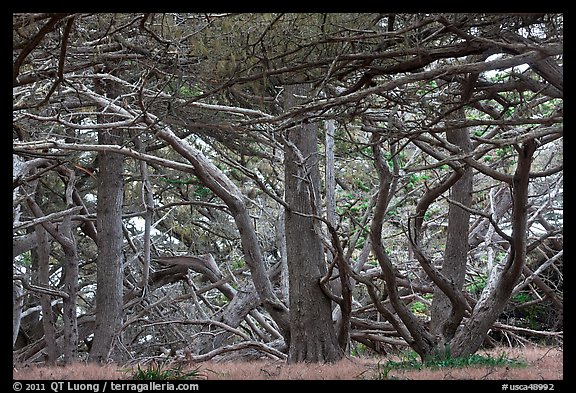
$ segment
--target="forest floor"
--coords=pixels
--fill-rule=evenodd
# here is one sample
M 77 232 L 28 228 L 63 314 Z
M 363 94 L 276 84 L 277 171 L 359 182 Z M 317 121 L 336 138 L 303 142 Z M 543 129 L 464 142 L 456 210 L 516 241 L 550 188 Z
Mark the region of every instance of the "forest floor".
M 563 349 L 556 347 L 525 347 L 523 348 L 498 348 L 487 351 L 479 351 L 478 354 L 495 358 L 502 357 L 522 362 L 523 366 L 475 366 L 451 368 L 425 369 L 392 369 L 386 366 L 389 360 L 399 360 L 391 358 L 355 358 L 347 359 L 335 364 L 302 364 L 288 365 L 284 362 L 275 361 L 227 362 L 206 362 L 191 364 L 182 367 L 180 372 L 185 374 L 187 370 L 198 370 L 200 379 L 215 380 L 363 380 L 386 379 L 411 380 L 563 380 Z M 123 380 L 132 379 L 136 368 L 118 367 L 114 365 L 97 366 L 81 363 L 64 367 L 46 367 L 40 366 L 14 367 L 12 377 L 16 380 Z

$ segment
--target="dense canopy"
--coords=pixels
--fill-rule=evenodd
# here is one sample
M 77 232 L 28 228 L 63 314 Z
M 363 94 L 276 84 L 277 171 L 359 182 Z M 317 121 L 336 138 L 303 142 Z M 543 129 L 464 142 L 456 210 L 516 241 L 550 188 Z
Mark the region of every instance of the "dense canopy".
M 484 346 L 521 344 L 527 341 L 562 343 L 563 334 L 563 16 L 559 14 L 397 14 L 273 13 L 207 14 L 164 13 L 104 14 L 13 14 L 13 360 L 24 363 L 78 360 L 134 362 L 159 356 L 192 359 L 273 357 L 294 362 L 332 362 L 348 355 L 382 354 L 410 347 L 423 359 L 440 354 L 455 356 L 471 354 Z

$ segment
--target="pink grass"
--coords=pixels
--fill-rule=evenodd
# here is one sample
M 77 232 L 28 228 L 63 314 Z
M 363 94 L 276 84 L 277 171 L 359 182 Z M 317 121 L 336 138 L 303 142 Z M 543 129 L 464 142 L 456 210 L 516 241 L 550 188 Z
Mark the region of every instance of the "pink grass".
M 479 353 L 496 357 L 504 352 L 508 358 L 523 360 L 529 364 L 522 368 L 500 366 L 494 367 L 471 367 L 433 370 L 429 369 L 419 370 L 392 370 L 385 374 L 382 367 L 389 358 L 360 358 L 346 359 L 334 364 L 296 364 L 288 365 L 284 362 L 277 361 L 227 362 L 204 362 L 185 366 L 182 371 L 198 368 L 204 379 L 213 380 L 351 380 L 387 378 L 423 380 L 449 380 L 463 379 L 480 380 L 484 379 L 501 380 L 563 380 L 563 352 L 560 348 L 529 347 L 516 349 L 500 348 Z M 101 366 L 83 363 L 76 363 L 65 367 L 57 366 L 44 366 L 14 367 L 13 378 L 17 380 L 109 380 L 130 379 L 136 366 L 126 367 L 112 364 Z

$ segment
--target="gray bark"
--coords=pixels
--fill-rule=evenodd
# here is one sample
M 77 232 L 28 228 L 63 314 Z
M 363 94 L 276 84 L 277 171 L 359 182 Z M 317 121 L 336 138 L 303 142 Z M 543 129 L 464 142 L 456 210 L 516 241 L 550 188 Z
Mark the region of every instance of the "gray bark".
M 456 290 L 461 290 L 463 286 L 466 272 L 467 258 L 469 246 L 468 242 L 470 211 L 450 202 L 448 218 L 447 238 L 441 272 L 446 278 L 452 282 Z M 434 294 L 431 310 L 430 330 L 433 335 L 441 337 L 442 344 L 451 340 L 464 315 L 464 308 L 459 304 L 453 304 L 448 297 L 438 287 Z M 473 176 L 472 168 L 466 167 L 461 169 L 461 176 L 450 189 L 451 199 L 466 207 L 470 207 L 472 202 Z M 467 129 L 447 131 L 447 140 L 461 148 L 465 152 L 470 152 L 472 148 L 470 137 Z M 460 117 L 464 117 L 464 111 L 460 110 Z
M 229 283 L 222 283 L 217 287 L 231 302 L 210 319 L 223 323 L 235 329 L 253 309 L 259 306 L 261 302 L 253 283 L 249 283 L 237 291 Z M 223 276 L 214 259 L 211 254 L 196 256 L 159 257 L 152 259 L 162 264 L 184 266 L 204 275 L 210 282 L 215 283 L 219 282 Z M 222 346 L 225 340 L 232 335 L 230 331 L 225 330 L 215 336 L 209 335 L 202 335 L 195 344 L 196 353 L 202 355 Z M 204 329 L 210 331 L 210 325 Z
M 398 317 L 389 312 L 379 301 L 371 286 L 367 286 L 370 295 L 378 310 L 396 329 L 410 346 L 424 359 L 429 354 L 434 345 L 434 340 L 431 334 L 425 330 L 423 325 L 404 303 L 398 294 L 398 282 L 395 269 L 389 256 L 384 247 L 382 240 L 383 222 L 390 198 L 390 192 L 393 180 L 393 176 L 386 162 L 383 157 L 378 143 L 373 143 L 372 149 L 380 183 L 372 221 L 370 228 L 370 236 L 372 249 L 384 276 L 386 293 L 391 305 Z M 376 142 L 378 136 L 374 133 L 372 142 Z M 421 261 L 422 265 L 426 269 L 425 261 Z M 417 244 L 411 245 L 417 249 Z
M 124 187 L 123 172 L 123 155 L 110 152 L 99 152 L 99 158 L 97 216 L 98 242 L 96 306 L 96 324 L 93 342 L 89 357 L 91 362 L 107 362 L 113 348 L 113 343 L 120 330 L 122 323 L 123 289 L 123 252 L 122 211 Z M 122 144 L 122 130 L 106 130 L 99 133 L 99 144 Z
M 289 209 L 285 211 L 285 223 L 290 295 L 290 324 L 291 330 L 288 361 L 292 363 L 299 362 L 333 362 L 342 358 L 343 354 L 338 343 L 331 316 L 331 301 L 324 294 L 318 282 L 326 273 L 326 267 L 323 247 L 319 232 L 319 222 L 314 218 L 300 215 L 319 215 L 318 207 L 320 178 L 317 148 L 317 129 L 315 125 L 303 124 L 290 129 L 285 144 L 285 199 Z M 307 93 L 305 86 L 292 87 L 288 86 L 285 92 L 287 96 L 285 103 L 288 108 L 298 103 L 294 95 Z
M 79 264 L 73 224 L 70 216 L 66 216 L 61 224 L 62 240 L 59 240 L 62 246 L 64 253 L 64 290 L 69 296 L 63 300 L 64 344 L 63 348 L 64 362 L 68 364 L 77 360 L 78 346 L 77 305 L 79 274 Z M 71 208 L 74 206 L 73 195 L 75 181 L 74 170 L 67 170 L 68 183 L 66 189 L 66 200 L 67 208 Z
M 23 304 L 23 289 L 17 281 L 14 281 L 13 284 L 13 348 L 16 343 L 19 331 L 22 314 Z
M 140 159 L 139 163 L 140 171 L 142 178 L 142 203 L 145 211 L 144 218 L 143 253 L 143 270 L 141 284 L 142 289 L 145 290 L 148 282 L 149 277 L 151 253 L 151 231 L 154 209 L 154 202 L 152 185 L 149 178 L 148 171 L 148 165 L 146 161 Z M 143 153 L 145 150 L 139 136 L 135 136 L 134 141 L 136 148 Z
M 77 354 L 78 334 L 76 309 L 77 307 L 78 279 L 79 271 L 77 251 L 73 227 L 70 215 L 64 217 L 61 226 L 57 227 L 47 220 L 43 220 L 39 221 L 46 231 L 61 245 L 64 254 L 63 267 L 63 281 L 64 287 L 62 292 L 66 294 L 63 298 L 63 335 L 64 339 L 62 350 L 65 363 L 70 363 L 77 360 Z M 73 208 L 74 204 L 73 197 L 73 193 L 75 181 L 74 171 L 63 168 L 58 169 L 68 180 L 65 193 L 66 206 L 68 210 Z M 38 205 L 31 197 L 25 198 L 31 211 L 38 218 L 46 217 Z
M 47 294 L 42 294 L 39 296 L 42 310 L 42 323 L 46 345 L 46 362 L 49 364 L 55 364 L 58 354 L 56 344 L 56 337 L 55 320 L 51 302 L 51 297 Z M 50 288 L 49 273 L 49 260 L 50 248 L 45 229 L 40 225 L 35 225 L 35 231 L 37 234 L 38 242 L 35 254 L 38 261 L 38 282 L 39 286 Z
M 475 353 L 483 343 L 485 335 L 502 312 L 511 295 L 513 289 L 520 277 L 525 266 L 528 210 L 528 197 L 529 175 L 532 158 L 537 146 L 535 140 L 531 139 L 524 143 L 518 149 L 518 162 L 512 182 L 513 205 L 512 214 L 512 234 L 510 240 L 510 251 L 505 262 L 500 268 L 493 285 L 489 285 L 485 288 L 470 317 L 457 330 L 455 336 L 450 344 L 452 356 L 463 356 Z
M 285 214 L 283 210 L 278 213 L 278 217 L 276 221 L 276 241 L 280 258 L 281 271 L 280 274 L 280 292 L 283 300 L 285 304 L 289 304 L 289 280 L 287 254 L 286 248 L 285 225 Z
M 242 247 L 247 265 L 250 269 L 253 282 L 263 305 L 277 324 L 283 336 L 288 338 L 290 327 L 287 308 L 277 297 L 273 290 L 271 282 L 267 274 L 257 235 L 241 191 L 232 181 L 205 156 L 186 142 L 178 137 L 167 127 L 158 127 L 154 122 L 154 118 L 146 118 L 147 122 L 155 130 L 158 137 L 166 142 L 193 165 L 195 171 L 194 173 L 202 182 L 206 186 L 226 204 L 234 218 L 241 239 Z
M 511 196 L 508 187 L 501 187 L 495 192 L 492 218 L 497 222 L 502 218 L 507 211 L 511 208 L 512 204 Z M 481 244 L 485 240 L 485 235 L 491 224 L 487 218 L 481 218 L 472 226 L 469 237 L 469 244 L 470 248 L 474 248 Z M 502 240 L 499 235 L 495 234 L 491 240 Z

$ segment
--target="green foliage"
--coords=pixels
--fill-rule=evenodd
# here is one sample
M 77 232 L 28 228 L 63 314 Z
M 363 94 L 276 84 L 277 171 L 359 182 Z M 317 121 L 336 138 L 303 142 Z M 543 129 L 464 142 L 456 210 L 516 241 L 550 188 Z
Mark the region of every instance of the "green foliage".
M 234 260 L 232 264 L 232 268 L 235 269 L 240 269 L 246 266 L 245 260 L 241 258 Z
M 512 153 L 513 153 L 514 148 L 511 146 L 504 146 L 504 147 L 496 149 L 496 155 L 500 158 L 502 158 Z
M 202 90 L 197 87 L 195 87 L 181 86 L 178 91 L 179 95 L 180 96 L 184 98 L 191 98 L 199 96 L 203 94 Z
M 473 293 L 477 294 L 481 293 L 486 286 L 487 285 L 488 277 L 486 274 L 484 274 L 474 278 L 473 282 L 466 287 L 467 291 Z
M 365 191 L 367 192 L 371 190 L 371 188 L 365 184 L 362 180 L 358 179 L 356 179 L 354 183 L 360 190 Z
M 28 268 L 31 267 L 32 261 L 31 257 L 31 253 L 32 252 L 28 251 L 19 256 L 18 259 L 21 265 Z
M 437 82 L 435 80 L 431 80 L 423 83 L 421 88 L 417 90 L 417 95 L 421 97 L 424 96 L 438 88 Z
M 420 183 L 430 178 L 430 176 L 426 174 L 418 174 L 414 173 L 409 176 L 407 185 L 407 189 L 411 190 L 412 189 L 419 183 Z
M 533 300 L 534 300 L 530 293 L 526 292 L 520 292 L 511 298 L 512 302 L 516 303 L 520 306 L 516 307 L 515 315 L 520 316 L 522 321 L 524 322 L 523 325 L 535 330 L 542 329 L 541 322 L 545 317 L 548 311 L 547 307 L 541 304 L 525 305 Z
M 203 378 L 199 367 L 186 371 L 182 369 L 182 363 L 176 366 L 172 365 L 167 362 L 163 362 L 159 363 L 155 362 L 150 362 L 144 369 L 138 364 L 137 369 L 132 375 L 132 379 L 139 380 L 180 380 L 199 379 Z
M 486 129 L 481 129 L 483 130 L 478 130 L 474 131 L 474 135 L 478 137 L 481 137 L 486 133 Z
M 170 179 L 165 177 L 159 177 L 159 180 L 166 183 L 174 185 L 191 184 L 196 184 L 200 181 L 194 176 L 191 177 L 174 179 Z
M 530 294 L 525 292 L 520 292 L 511 299 L 515 302 L 522 303 L 520 304 L 525 303 L 532 300 L 532 298 Z
M 356 345 L 352 345 L 350 352 L 351 356 L 356 357 L 363 356 L 366 352 L 366 347 L 365 345 L 361 343 L 357 343 Z
M 211 194 L 211 190 L 208 188 L 200 185 L 196 187 L 194 191 L 194 194 L 196 198 L 201 199 L 205 198 L 209 195 Z
M 419 301 L 415 301 L 410 304 L 410 308 L 413 313 L 418 314 L 426 314 L 427 309 L 427 305 L 424 303 Z
M 393 208 L 389 210 L 386 213 L 387 216 L 392 217 L 396 216 L 398 215 L 398 211 L 397 208 Z

